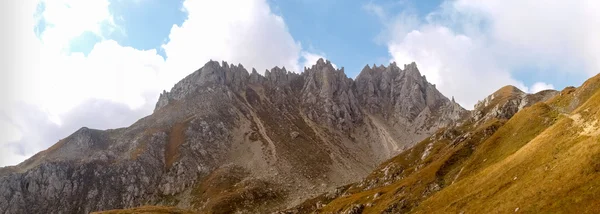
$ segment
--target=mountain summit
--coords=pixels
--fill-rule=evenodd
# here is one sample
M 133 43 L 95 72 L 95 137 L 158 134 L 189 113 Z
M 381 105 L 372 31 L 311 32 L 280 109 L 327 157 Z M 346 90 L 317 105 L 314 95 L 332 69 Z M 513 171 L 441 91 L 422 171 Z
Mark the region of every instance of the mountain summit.
M 207 213 L 268 212 L 293 206 L 309 198 L 363 178 L 381 162 L 409 148 L 444 127 L 456 125 L 469 113 L 454 102 L 445 97 L 421 75 L 415 63 L 408 64 L 402 69 L 393 63 L 388 66 L 366 66 L 355 80 L 348 78 L 342 69 L 335 69 L 330 62 L 320 59 L 316 64 L 298 74 L 276 67 L 261 75 L 253 69 L 250 73 L 241 65 L 233 65 L 211 61 L 179 82 L 169 91 L 161 94 L 153 114 L 141 119 L 129 127 L 106 130 L 83 128 L 19 165 L 0 169 L 0 213 L 87 213 L 94 211 L 150 205 L 174 206 Z

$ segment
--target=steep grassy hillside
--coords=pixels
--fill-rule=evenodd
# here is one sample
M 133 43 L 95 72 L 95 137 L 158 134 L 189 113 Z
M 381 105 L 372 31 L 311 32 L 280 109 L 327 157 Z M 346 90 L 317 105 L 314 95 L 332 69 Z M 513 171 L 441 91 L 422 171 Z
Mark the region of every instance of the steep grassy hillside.
M 337 198 L 322 198 L 313 209 L 308 209 L 306 205 L 288 210 L 287 212 L 315 213 L 501 213 L 516 212 L 539 213 L 595 213 L 600 209 L 600 98 L 600 75 L 585 82 L 580 88 L 568 87 L 553 98 L 545 91 L 521 100 L 524 96 L 513 87 L 504 87 L 480 103 L 473 112 L 472 118 L 463 124 L 443 129 L 406 151 L 382 164 L 365 179 L 352 185 Z M 523 106 L 523 100 L 533 101 L 524 108 L 516 108 L 516 115 L 514 106 Z
M 487 156 L 494 161 L 479 165 L 480 170 L 475 170 L 462 180 L 427 199 L 415 211 L 419 213 L 444 212 L 462 212 L 469 213 L 518 211 L 534 213 L 547 212 L 574 213 L 596 213 L 600 208 L 600 128 L 598 123 L 600 99 L 598 88 L 598 76 L 586 82 L 580 89 L 566 89 L 562 95 L 545 104 L 538 105 L 547 109 L 551 106 L 563 107 L 561 111 L 573 109 L 570 113 L 552 114 L 556 121 L 549 127 L 529 140 L 513 136 L 525 130 L 496 134 L 506 140 L 496 145 L 491 145 L 484 150 L 479 151 L 479 157 Z M 541 114 L 518 114 L 511 121 L 530 121 Z M 544 127 L 543 123 L 534 128 Z

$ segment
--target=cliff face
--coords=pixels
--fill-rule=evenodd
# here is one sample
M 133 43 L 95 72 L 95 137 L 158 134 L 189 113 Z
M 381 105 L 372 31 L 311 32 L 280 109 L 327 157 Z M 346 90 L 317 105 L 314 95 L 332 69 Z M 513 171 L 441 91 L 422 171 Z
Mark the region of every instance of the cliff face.
M 377 131 L 384 131 L 379 135 L 385 138 L 381 140 L 386 143 L 389 148 L 385 151 L 380 151 L 389 157 L 394 155 L 398 152 L 404 150 L 430 135 L 438 129 L 466 117 L 467 112 L 461 106 L 445 97 L 419 73 L 415 63 L 404 65 L 404 69 L 401 69 L 394 63 L 387 67 L 381 66 L 365 67 L 356 80 L 357 93 L 360 105 L 370 121 L 378 127 Z
M 394 63 L 387 67 L 366 67 L 355 80 L 348 78 L 342 69 L 334 69 L 330 62 L 322 60 L 299 75 L 277 67 L 260 75 L 254 70 L 249 73 L 244 67 L 211 61 L 176 84 L 170 91 L 161 94 L 153 114 L 141 119 L 130 127 L 103 131 L 84 128 L 17 166 L 0 169 L 0 213 L 87 213 L 91 211 L 133 207 L 143 205 L 170 205 L 205 212 L 265 212 L 289 207 L 317 194 L 360 179 L 381 162 L 395 155 L 425 138 L 438 129 L 460 121 L 468 112 L 442 95 L 421 76 L 415 64 L 405 65 L 403 70 Z

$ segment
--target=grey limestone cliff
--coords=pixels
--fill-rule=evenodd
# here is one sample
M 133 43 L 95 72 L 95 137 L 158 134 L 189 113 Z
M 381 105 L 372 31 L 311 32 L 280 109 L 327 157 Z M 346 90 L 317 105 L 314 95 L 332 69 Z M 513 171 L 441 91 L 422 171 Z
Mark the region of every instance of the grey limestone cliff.
M 211 61 L 179 82 L 169 91 L 161 94 L 153 114 L 141 119 L 129 127 L 104 131 L 84 128 L 18 165 L 0 169 L 0 213 L 87 213 L 91 211 L 133 207 L 143 205 L 170 205 L 203 212 L 225 213 L 238 212 L 244 213 L 267 212 L 292 206 L 312 196 L 360 179 L 381 162 L 422 140 L 437 129 L 459 121 L 468 112 L 444 96 L 420 74 L 415 63 L 400 68 L 394 63 L 386 67 L 366 67 L 355 80 L 347 77 L 343 69 L 335 69 L 330 62 L 321 59 L 313 66 L 298 74 L 276 67 L 261 75 L 253 69 L 249 73 L 243 66 Z

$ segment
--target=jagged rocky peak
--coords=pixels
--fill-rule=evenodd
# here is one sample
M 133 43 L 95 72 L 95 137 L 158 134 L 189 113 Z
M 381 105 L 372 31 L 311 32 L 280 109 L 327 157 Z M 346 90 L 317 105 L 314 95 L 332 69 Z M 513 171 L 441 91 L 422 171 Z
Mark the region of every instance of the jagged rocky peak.
M 257 72 L 255 68 L 253 68 L 249 77 L 250 79 L 250 83 L 259 83 L 261 80 L 262 76 Z
M 303 101 L 303 107 L 306 109 L 308 117 L 312 120 L 320 120 L 343 130 L 347 130 L 351 127 L 353 123 L 360 122 L 362 115 L 353 86 L 354 81 L 346 76 L 343 68 L 339 69 L 334 68 L 330 62 L 321 58 L 310 68 L 306 68 L 303 73 L 304 81 L 301 97 Z
M 437 112 L 443 108 L 458 114 L 466 111 L 456 104 L 455 104 L 443 95 L 430 83 L 422 76 L 417 67 L 416 63 L 405 64 L 403 69 L 399 68 L 395 62 L 387 66 L 374 66 L 371 68 L 367 64 L 356 79 L 356 85 L 361 105 L 365 106 L 367 111 L 374 114 L 381 113 L 385 116 L 400 115 L 410 120 L 413 120 L 424 111 Z M 458 116 L 454 113 L 452 113 L 455 119 Z
M 267 84 L 271 86 L 283 87 L 290 84 L 290 82 L 299 77 L 299 74 L 289 71 L 284 67 L 275 67 L 270 70 L 266 70 L 264 76 L 260 74 L 253 68 L 250 74 L 241 64 L 236 65 L 225 62 L 220 63 L 211 60 L 202 67 L 186 77 L 175 85 L 170 92 L 164 91 L 162 92 L 156 105 L 155 112 L 175 100 L 181 100 L 196 90 L 199 86 L 226 86 L 236 92 L 245 90 L 247 84 Z
M 315 64 L 310 67 L 304 67 L 304 72 L 311 70 L 319 70 L 326 67 L 333 68 L 331 69 L 336 70 L 333 66 L 333 64 L 328 60 L 322 59 L 324 58 L 319 58 Z
M 553 90 L 546 90 L 538 92 L 534 94 L 529 94 L 512 85 L 508 85 L 499 89 L 476 104 L 472 113 L 472 118 L 477 121 L 484 121 L 492 118 L 505 119 L 509 119 L 520 110 L 524 108 L 532 105 L 538 102 L 543 102 L 557 95 L 560 92 Z
M 404 64 L 404 68 L 403 70 L 408 74 L 406 75 L 411 75 L 415 78 L 417 78 L 421 77 L 421 73 L 420 72 L 415 62 L 413 62 L 409 64 Z M 425 79 L 425 76 L 423 76 L 422 75 L 423 79 Z
M 319 59 L 314 65 L 300 73 L 289 72 L 285 67 L 274 67 L 262 75 L 252 68 L 250 73 L 241 65 L 210 61 L 174 85 L 172 89 L 161 94 L 154 113 L 125 128 L 103 131 L 84 128 L 28 160 L 20 167 L 0 169 L 0 191 L 0 213 L 87 213 L 91 211 L 138 206 L 143 204 L 160 205 L 168 204 L 207 213 L 216 212 L 233 213 L 237 211 L 253 213 L 269 213 L 279 207 L 288 207 L 314 193 L 321 193 L 333 187 L 353 182 L 365 175 L 380 162 L 400 152 L 427 137 L 438 129 L 458 120 L 465 110 L 441 94 L 420 73 L 415 63 L 405 65 L 402 69 L 396 65 L 365 67 L 355 81 L 347 77 L 343 68 L 337 70 L 330 61 Z M 196 191 L 205 187 L 209 187 L 208 191 Z M 228 192 L 228 197 L 221 197 L 223 192 Z
M 303 74 L 305 78 L 305 82 L 304 89 L 307 92 L 312 92 L 319 91 L 319 92 L 323 98 L 327 98 L 347 90 L 351 88 L 353 81 L 345 75 L 343 68 L 339 69 L 334 68 L 330 61 L 326 61 L 320 58 L 315 65 L 310 68 L 306 68 Z
M 190 83 L 197 85 L 214 84 L 224 84 L 230 86 L 238 86 L 243 83 L 249 75 L 246 69 L 241 64 L 235 65 L 229 65 L 224 60 L 221 65 L 216 61 L 211 60 L 207 63 L 200 69 L 190 75 Z M 179 83 L 189 83 L 186 81 L 187 77 Z
M 354 81 L 347 77 L 343 68 L 337 70 L 330 61 L 321 58 L 309 68 L 305 68 L 303 73 L 299 74 L 289 71 L 284 67 L 276 67 L 265 71 L 264 76 L 258 73 L 254 68 L 250 75 L 242 65 L 230 65 L 225 62 L 210 61 L 201 68 L 188 76 L 175 85 L 171 91 L 162 93 L 156 105 L 155 112 L 174 101 L 183 99 L 190 94 L 197 94 L 199 86 L 210 87 L 225 86 L 234 93 L 245 91 L 248 84 L 261 85 L 267 88 L 275 89 L 278 98 L 274 101 L 278 103 L 285 103 L 285 96 L 294 96 L 299 98 L 304 112 L 309 119 L 326 123 L 343 130 L 347 130 L 362 121 L 364 112 L 380 115 L 385 118 L 391 118 L 397 123 L 410 124 L 415 120 L 421 120 L 423 124 L 433 116 L 442 118 L 442 126 L 451 121 L 458 120 L 465 110 L 457 104 L 445 97 L 430 83 L 422 76 L 415 63 L 405 64 L 403 70 L 394 62 L 386 66 L 366 66 Z M 437 126 L 427 126 L 432 129 Z
M 285 67 L 280 68 L 277 66 L 269 70 L 271 71 L 267 70 L 266 69 L 264 77 L 272 86 L 283 87 L 289 85 L 291 81 L 292 81 L 300 76 L 299 74 L 289 71 L 287 71 Z
M 356 83 L 357 91 L 360 95 L 359 98 L 362 105 L 366 107 L 370 113 L 383 111 L 385 106 L 390 106 L 390 103 L 395 102 L 392 98 L 393 94 L 391 89 L 394 84 L 394 79 L 399 75 L 401 70 L 394 63 L 387 67 L 378 67 L 374 65 L 372 68 L 366 65 L 357 77 L 355 81 Z
M 155 112 L 175 100 L 179 100 L 184 99 L 187 95 L 191 94 L 200 86 L 221 85 L 225 85 L 237 90 L 245 88 L 245 85 L 250 76 L 246 69 L 240 64 L 238 65 L 228 64 L 224 60 L 221 65 L 219 62 L 210 60 L 201 68 L 197 70 L 180 81 L 169 91 L 171 92 L 164 91 L 160 95 L 155 108 Z

